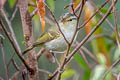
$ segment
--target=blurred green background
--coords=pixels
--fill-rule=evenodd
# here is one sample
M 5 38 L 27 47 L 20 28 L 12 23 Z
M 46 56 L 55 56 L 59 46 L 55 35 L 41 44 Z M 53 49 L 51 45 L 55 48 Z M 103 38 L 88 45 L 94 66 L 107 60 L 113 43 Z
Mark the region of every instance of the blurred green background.
M 64 80 L 101 80 L 100 78 L 104 72 L 107 68 L 109 66 L 117 59 L 120 54 L 119 49 L 115 43 L 111 40 L 107 38 L 104 37 L 104 39 L 102 38 L 98 41 L 100 42 L 94 41 L 94 40 L 90 42 L 85 44 L 84 46 L 94 54 L 92 55 L 95 55 L 99 63 L 100 64 L 95 65 L 96 63 L 87 55 L 86 54 L 87 59 L 92 66 L 93 66 L 92 70 L 89 69 L 88 66 L 83 59 L 79 54 L 79 51 L 74 57 L 74 58 L 69 64 L 66 71 L 63 73 L 62 78 Z M 71 2 L 71 0 L 46 0 L 46 2 L 52 10 L 54 13 L 57 20 L 59 20 L 61 15 L 69 11 L 69 8 L 65 9 L 63 8 Z M 22 52 L 25 48 L 24 44 L 23 43 L 24 41 L 23 36 L 22 25 L 20 17 L 20 13 L 19 10 L 18 10 L 13 21 L 12 20 L 12 25 L 18 42 L 22 50 Z M 49 71 L 53 73 L 56 68 L 57 67 L 55 63 L 50 63 L 46 57 L 45 53 L 44 55 L 41 56 L 38 62 L 39 66 L 40 69 L 44 69 Z M 36 40 L 42 33 L 41 23 L 40 22 L 38 14 L 37 16 L 34 16 L 33 21 L 33 25 L 34 39 Z M 114 31 L 104 22 L 101 26 L 101 27 L 93 36 L 96 34 L 100 34 L 102 33 L 110 36 L 114 38 L 115 40 L 116 35 Z M 9 41 L 5 35 L 2 35 L 5 37 L 4 44 L 5 52 L 5 56 L 7 60 L 7 64 L 8 62 L 13 54 L 14 54 L 14 51 Z M 4 8 L 9 19 L 10 19 L 11 16 L 15 7 L 15 5 L 14 5 L 16 0 L 7 0 L 5 5 Z M 3 63 L 3 58 L 1 52 L 1 48 L 0 51 L 0 76 L 4 78 L 5 80 L 5 71 Z M 86 36 L 85 29 L 86 28 L 82 28 L 80 31 L 77 39 L 80 41 Z M 98 48 L 99 48 L 99 42 L 102 46 L 103 50 L 105 50 L 107 55 L 109 56 L 109 65 L 107 65 L 107 58 L 103 56 L 102 51 L 97 49 Z M 116 7 L 117 13 L 119 17 L 117 21 L 119 29 L 120 29 L 120 21 L 119 23 L 120 17 L 120 9 L 119 11 L 120 4 L 119 6 L 120 1 L 118 1 Z M 10 64 L 9 67 L 9 77 L 11 77 L 16 70 L 12 64 Z M 48 76 L 49 75 L 43 74 L 45 73 L 40 73 L 40 80 L 47 80 Z M 99 0 L 94 0 L 93 3 L 95 3 L 98 7 L 105 1 Z M 80 19 L 80 23 L 81 25 L 84 21 L 85 11 L 85 7 L 84 10 Z M 17 55 L 15 55 L 14 58 L 18 65 L 21 66 L 21 62 Z M 96 20 L 94 24 L 91 24 L 92 27 L 99 21 L 101 17 L 98 15 L 96 16 Z M 111 16 L 107 17 L 114 26 L 113 16 L 111 12 Z M 104 15 L 110 5 L 109 3 L 105 8 L 104 7 L 102 13 L 103 11 Z M 119 66 L 118 66 L 113 69 L 114 72 L 119 73 Z M 107 80 L 114 80 L 114 78 L 111 78 L 111 72 L 106 79 Z M 2 16 L 2 18 L 3 20 L 5 25 L 7 28 L 8 30 L 8 26 L 6 22 Z M 50 26 L 50 25 L 46 23 L 46 31 Z M 46 15 L 48 16 L 49 11 L 46 8 Z M 31 12 L 34 9 L 30 7 L 29 7 Z M 107 31 L 104 29 L 106 29 L 110 32 L 105 32 Z M 57 56 L 59 57 L 60 55 L 58 54 Z M 21 78 L 17 79 L 20 80 L 21 80 Z M 97 48 L 96 47 L 97 45 Z M 99 73 L 96 73 L 97 72 Z

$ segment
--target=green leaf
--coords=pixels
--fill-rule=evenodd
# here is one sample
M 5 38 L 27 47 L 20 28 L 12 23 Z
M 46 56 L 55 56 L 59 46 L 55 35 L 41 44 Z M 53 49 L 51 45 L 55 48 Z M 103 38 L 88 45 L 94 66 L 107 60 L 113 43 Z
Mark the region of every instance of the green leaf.
M 33 12 L 35 8 L 31 6 L 28 7 L 30 12 L 31 14 Z
M 62 80 L 70 77 L 76 73 L 76 71 L 72 69 L 67 69 L 69 70 L 66 70 L 62 73 L 61 78 Z
M 89 80 L 91 71 L 89 70 L 88 70 L 84 72 L 84 75 L 82 80 Z
M 88 66 L 81 56 L 80 55 L 76 53 L 74 56 L 75 61 L 84 69 L 86 70 L 90 70 L 88 67 Z
M 114 53 L 113 61 L 117 60 L 119 58 L 120 54 L 120 48 L 118 47 L 117 47 Z
M 83 59 L 81 55 L 80 57 L 80 55 L 76 53 L 74 56 L 74 58 L 79 65 L 85 70 L 84 76 L 82 80 L 89 80 L 90 75 L 90 71 L 91 71 L 86 63 Z
M 96 55 L 98 59 L 99 63 L 104 64 L 102 65 L 106 65 L 106 60 L 105 56 L 101 53 L 100 53 Z
M 10 6 L 10 8 L 13 8 L 14 4 L 15 6 L 16 0 L 8 0 L 8 2 Z
M 55 6 L 54 0 L 47 0 L 47 3 L 51 10 L 54 12 Z
M 97 65 L 94 69 L 92 74 L 90 80 L 101 80 L 101 79 L 103 76 L 105 72 L 106 68 L 106 66 L 102 65 Z
M 5 39 L 5 38 L 1 33 L 0 35 L 0 39 Z
M 77 73 L 73 76 L 73 80 L 79 80 L 80 75 L 78 74 L 80 73 Z

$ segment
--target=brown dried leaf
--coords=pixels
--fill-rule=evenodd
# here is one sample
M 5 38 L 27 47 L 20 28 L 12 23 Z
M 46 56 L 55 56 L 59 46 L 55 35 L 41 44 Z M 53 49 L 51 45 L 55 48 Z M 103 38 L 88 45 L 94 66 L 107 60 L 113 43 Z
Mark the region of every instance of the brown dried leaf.
M 44 33 L 45 29 L 45 5 L 44 7 L 45 0 L 37 0 L 36 2 L 38 10 L 38 14 L 40 15 L 40 19 L 42 27 L 42 30 Z

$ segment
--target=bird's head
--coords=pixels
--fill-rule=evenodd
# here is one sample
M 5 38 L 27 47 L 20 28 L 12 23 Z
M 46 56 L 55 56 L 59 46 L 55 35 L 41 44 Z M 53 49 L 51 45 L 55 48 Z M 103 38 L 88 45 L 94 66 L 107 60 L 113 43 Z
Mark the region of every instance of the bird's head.
M 62 16 L 61 17 L 61 22 L 64 24 L 76 24 L 77 20 L 77 18 L 74 14 L 68 13 L 67 13 Z

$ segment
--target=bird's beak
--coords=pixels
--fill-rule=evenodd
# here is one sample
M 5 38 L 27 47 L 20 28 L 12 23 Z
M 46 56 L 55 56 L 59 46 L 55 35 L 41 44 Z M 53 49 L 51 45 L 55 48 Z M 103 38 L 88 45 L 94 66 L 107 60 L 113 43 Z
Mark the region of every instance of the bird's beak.
M 64 25 L 67 21 L 65 20 L 67 19 L 62 18 L 61 21 Z

